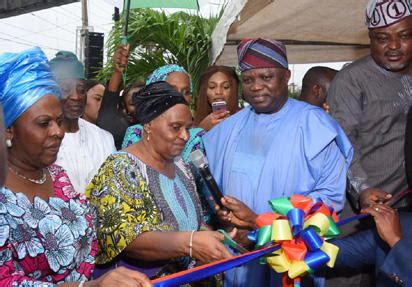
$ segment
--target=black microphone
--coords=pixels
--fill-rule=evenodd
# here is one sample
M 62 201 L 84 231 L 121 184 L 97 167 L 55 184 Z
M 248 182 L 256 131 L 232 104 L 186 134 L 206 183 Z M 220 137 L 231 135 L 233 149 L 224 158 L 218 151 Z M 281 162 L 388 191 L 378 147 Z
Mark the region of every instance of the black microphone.
M 205 181 L 207 186 L 211 193 L 214 199 L 214 200 L 222 210 L 228 211 L 228 209 L 221 203 L 221 199 L 223 195 L 218 186 L 210 171 L 207 161 L 203 154 L 200 150 L 196 150 L 191 153 L 190 156 L 192 162 L 198 169 L 202 177 Z

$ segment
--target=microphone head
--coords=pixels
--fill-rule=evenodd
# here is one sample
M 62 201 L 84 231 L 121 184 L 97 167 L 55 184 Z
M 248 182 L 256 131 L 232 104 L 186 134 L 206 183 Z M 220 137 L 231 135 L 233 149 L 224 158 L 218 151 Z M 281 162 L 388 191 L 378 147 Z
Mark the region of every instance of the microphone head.
M 204 155 L 201 150 L 196 150 L 191 153 L 190 152 L 190 157 L 192 162 L 196 167 L 197 168 L 201 168 L 205 165 L 207 164 L 206 159 Z

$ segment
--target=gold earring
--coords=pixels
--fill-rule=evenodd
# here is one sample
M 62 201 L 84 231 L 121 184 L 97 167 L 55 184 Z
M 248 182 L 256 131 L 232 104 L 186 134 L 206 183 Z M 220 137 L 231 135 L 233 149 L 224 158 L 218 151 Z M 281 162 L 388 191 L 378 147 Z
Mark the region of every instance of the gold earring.
M 151 133 L 147 132 L 147 138 L 146 136 L 147 141 L 150 141 L 150 134 Z

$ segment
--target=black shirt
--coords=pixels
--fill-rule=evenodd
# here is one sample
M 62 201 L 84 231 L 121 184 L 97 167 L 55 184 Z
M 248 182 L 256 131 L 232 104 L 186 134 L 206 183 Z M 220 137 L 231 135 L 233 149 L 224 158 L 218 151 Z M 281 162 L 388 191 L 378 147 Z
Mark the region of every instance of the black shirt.
M 101 128 L 106 130 L 112 134 L 114 138 L 116 148 L 120 151 L 122 144 L 125 133 L 130 124 L 126 116 L 118 109 L 119 97 L 119 92 L 110 92 L 107 88 L 104 93 L 96 124 Z

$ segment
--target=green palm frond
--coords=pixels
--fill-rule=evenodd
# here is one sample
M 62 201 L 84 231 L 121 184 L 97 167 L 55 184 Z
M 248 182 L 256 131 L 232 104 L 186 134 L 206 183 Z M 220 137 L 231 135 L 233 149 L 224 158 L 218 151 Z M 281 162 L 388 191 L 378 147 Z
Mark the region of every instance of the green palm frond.
M 129 42 L 132 53 L 127 68 L 127 82 L 145 79 L 150 72 L 159 67 L 166 64 L 177 64 L 182 66 L 190 73 L 193 83 L 194 91 L 197 91 L 198 81 L 201 73 L 211 62 L 209 53 L 211 45 L 211 35 L 223 12 L 223 8 L 218 14 L 207 19 L 198 15 L 194 15 L 183 12 L 179 12 L 168 15 L 163 12 L 150 9 L 136 9 L 130 11 L 129 26 Z M 122 35 L 123 19 L 115 24 L 107 42 L 108 51 L 107 55 L 108 59 L 106 65 L 98 77 L 103 81 L 107 81 L 112 70 L 112 63 L 111 58 L 114 53 Z

